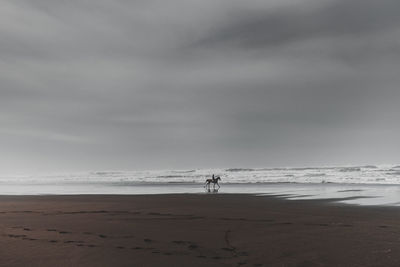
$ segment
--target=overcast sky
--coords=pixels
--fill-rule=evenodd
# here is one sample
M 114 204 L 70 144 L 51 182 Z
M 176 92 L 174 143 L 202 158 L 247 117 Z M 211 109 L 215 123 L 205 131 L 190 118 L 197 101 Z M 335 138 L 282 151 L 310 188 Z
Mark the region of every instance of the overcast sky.
M 161 169 L 182 169 L 216 167 L 253 167 L 400 163 L 400 1 L 396 0 L 160 0 L 2 0 L 0 7 L 0 173 L 55 171 Z

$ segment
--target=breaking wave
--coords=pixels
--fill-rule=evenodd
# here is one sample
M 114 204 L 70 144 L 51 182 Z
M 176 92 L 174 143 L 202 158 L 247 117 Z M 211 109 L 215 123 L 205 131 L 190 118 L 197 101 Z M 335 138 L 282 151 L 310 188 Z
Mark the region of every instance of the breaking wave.
M 255 171 L 255 169 L 245 168 L 230 168 L 232 169 L 227 169 L 224 171 L 231 172 L 248 172 Z
M 361 168 L 359 167 L 346 167 L 339 170 L 341 172 L 357 172 L 361 171 Z
M 329 183 L 362 184 L 400 184 L 400 165 L 389 165 L 381 166 L 367 165 L 365 166 L 309 167 L 281 168 L 242 168 L 179 170 L 139 171 L 97 171 L 81 173 L 63 174 L 56 174 L 36 176 L 6 176 L 0 177 L 0 184 L 72 184 L 76 183 L 95 184 L 105 184 L 110 183 L 124 185 L 159 183 L 159 184 L 178 183 L 196 183 L 201 184 L 213 174 L 221 176 L 223 183 Z

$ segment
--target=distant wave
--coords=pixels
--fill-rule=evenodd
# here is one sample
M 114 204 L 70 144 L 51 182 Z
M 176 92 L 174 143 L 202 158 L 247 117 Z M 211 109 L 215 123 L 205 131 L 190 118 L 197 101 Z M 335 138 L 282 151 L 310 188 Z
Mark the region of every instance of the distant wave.
M 167 174 L 165 175 L 160 175 L 153 177 L 145 177 L 148 178 L 176 178 L 193 179 L 202 178 L 206 176 L 202 175 L 171 175 Z
M 231 168 L 229 169 L 224 170 L 227 172 L 249 172 L 254 171 L 257 169 L 245 168 Z
M 107 184 L 111 183 L 120 184 L 127 183 L 131 185 L 137 184 L 172 183 L 194 183 L 203 184 L 206 178 L 210 178 L 212 174 L 219 174 L 222 178 L 221 184 L 236 183 L 323 183 L 366 184 L 378 183 L 379 184 L 400 184 L 400 166 L 390 165 L 369 165 L 361 166 L 356 166 L 315 167 L 259 168 L 198 169 L 192 170 L 188 169 L 174 170 L 118 171 L 100 171 L 62 174 L 53 174 L 37 176 L 11 176 L 0 177 L 0 184 L 70 184 L 78 183 L 93 184 Z
M 338 170 L 343 172 L 354 171 L 359 171 L 364 168 L 365 169 L 378 169 L 378 167 L 374 165 L 367 165 L 363 166 L 353 166 L 347 167 L 343 166 L 339 166 L 317 167 L 286 167 L 264 168 L 231 168 L 224 170 L 227 172 L 244 172 L 263 171 L 303 171 L 324 170 Z M 399 168 L 400 168 L 400 166 L 396 166 Z
M 181 178 L 186 176 L 180 175 L 161 175 L 156 177 L 157 178 Z
M 389 175 L 393 175 L 400 176 L 400 171 L 394 171 L 392 172 L 388 172 L 385 174 Z
M 115 175 L 122 174 L 125 172 L 119 171 L 101 171 L 97 172 L 92 172 L 92 174 L 97 175 Z
M 344 167 L 346 168 L 342 168 L 338 171 L 343 172 L 357 172 L 361 171 L 361 168 L 359 167 Z
M 342 167 L 280 167 L 278 168 L 266 168 L 258 169 L 256 170 L 265 171 L 299 171 L 316 170 L 332 170 L 340 168 L 344 168 Z
M 294 168 L 288 168 L 287 170 L 305 171 L 306 170 L 328 170 L 338 168 L 336 167 L 298 167 Z
M 366 166 L 362 166 L 362 168 L 371 169 L 377 169 L 378 167 L 374 165 L 364 165 Z
M 174 170 L 171 172 L 176 173 L 192 173 L 197 171 L 195 170 Z
M 306 174 L 303 176 L 314 177 L 319 177 L 326 176 L 326 173 L 308 173 L 310 174 Z

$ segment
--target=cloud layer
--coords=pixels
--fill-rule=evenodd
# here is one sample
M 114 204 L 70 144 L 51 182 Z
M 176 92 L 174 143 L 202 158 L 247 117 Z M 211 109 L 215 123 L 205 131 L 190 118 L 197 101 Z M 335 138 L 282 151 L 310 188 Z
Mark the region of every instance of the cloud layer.
M 396 162 L 400 155 L 397 134 L 400 129 L 399 116 L 400 19 L 397 14 L 400 4 L 394 0 L 336 0 L 268 1 L 188 0 L 87 1 L 11 0 L 0 3 L 0 137 L 2 172 L 65 171 L 100 169 L 194 168 L 198 167 L 339 164 Z

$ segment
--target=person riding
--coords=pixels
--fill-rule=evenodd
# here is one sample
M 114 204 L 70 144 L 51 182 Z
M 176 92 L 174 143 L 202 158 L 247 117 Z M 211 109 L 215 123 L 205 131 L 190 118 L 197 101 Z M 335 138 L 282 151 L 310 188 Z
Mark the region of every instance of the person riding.
M 220 185 L 218 184 L 218 180 L 221 180 L 220 176 L 217 176 L 217 177 L 213 174 L 212 173 L 212 178 L 210 179 L 206 179 L 206 182 L 204 186 L 206 188 L 208 187 L 209 189 L 209 187 L 212 182 L 215 189 L 215 184 L 217 184 L 219 189 Z

